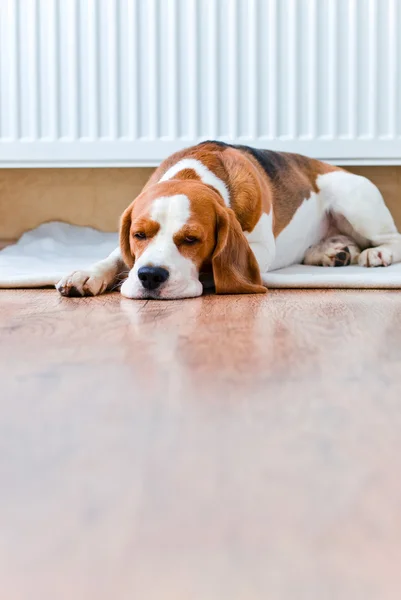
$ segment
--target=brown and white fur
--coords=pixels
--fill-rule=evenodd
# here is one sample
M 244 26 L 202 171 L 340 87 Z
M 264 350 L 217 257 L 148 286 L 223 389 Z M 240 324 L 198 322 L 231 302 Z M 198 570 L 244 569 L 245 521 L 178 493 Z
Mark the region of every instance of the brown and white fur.
M 401 261 L 401 237 L 379 191 L 369 180 L 317 160 L 294 154 L 258 150 L 243 146 L 234 146 L 218 142 L 205 142 L 177 153 L 164 161 L 154 173 L 142 192 L 123 213 L 120 230 L 120 248 L 86 272 L 78 271 L 63 278 L 55 287 L 65 296 L 96 295 L 114 287 L 125 277 L 120 293 L 129 298 L 155 298 L 164 299 L 194 297 L 203 294 L 201 280 L 204 275 L 212 275 L 217 293 L 260 293 L 266 291 L 263 285 L 264 275 L 269 271 L 297 263 L 335 267 L 356 263 L 368 267 L 386 266 Z

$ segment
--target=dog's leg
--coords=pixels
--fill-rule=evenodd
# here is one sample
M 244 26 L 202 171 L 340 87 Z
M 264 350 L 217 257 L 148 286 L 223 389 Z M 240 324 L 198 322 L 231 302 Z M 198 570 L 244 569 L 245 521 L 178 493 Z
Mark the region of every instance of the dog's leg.
M 267 272 L 274 261 L 276 250 L 275 240 L 273 232 L 273 218 L 272 211 L 269 215 L 264 213 L 259 220 L 252 232 L 245 232 L 245 236 L 254 255 L 258 264 L 261 273 Z
M 90 269 L 83 271 L 76 271 L 62 278 L 56 285 L 56 289 L 64 296 L 74 297 L 87 296 L 94 296 L 102 293 L 116 285 L 123 280 L 124 276 L 128 274 L 128 270 L 123 261 L 121 255 L 119 248 L 114 251 L 105 259 L 94 264 Z
M 330 212 L 333 216 L 337 226 L 342 233 L 350 236 L 363 250 L 359 256 L 358 261 L 359 265 L 368 267 L 385 266 L 401 261 L 401 236 L 396 227 L 392 217 L 377 187 L 366 178 L 342 171 L 336 171 L 318 177 L 318 184 L 326 199 Z
M 338 234 L 323 240 L 317 244 L 311 247 L 306 251 L 303 264 L 310 265 L 334 267 L 345 266 L 357 263 L 360 253 L 360 249 L 352 238 L 344 235 Z
M 269 244 L 253 242 L 250 242 L 249 245 L 255 257 L 259 267 L 261 273 L 267 272 L 270 266 L 273 262 L 275 254 L 275 248 L 273 244 Z

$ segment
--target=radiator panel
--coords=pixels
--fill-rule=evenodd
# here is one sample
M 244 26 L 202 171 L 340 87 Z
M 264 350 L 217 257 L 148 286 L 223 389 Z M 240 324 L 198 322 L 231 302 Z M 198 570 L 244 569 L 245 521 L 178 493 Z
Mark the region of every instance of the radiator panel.
M 207 137 L 302 153 L 337 162 L 401 162 L 401 36 L 401 0 L 145 0 L 2 0 L 0 4 L 0 166 L 16 166 L 156 164 L 171 152 Z

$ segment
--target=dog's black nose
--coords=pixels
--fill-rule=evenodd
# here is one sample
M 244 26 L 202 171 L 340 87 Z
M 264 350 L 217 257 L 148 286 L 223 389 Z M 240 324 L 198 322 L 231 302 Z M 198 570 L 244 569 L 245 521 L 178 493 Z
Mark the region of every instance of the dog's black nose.
M 148 267 L 144 266 L 146 267 L 141 267 L 138 271 L 138 277 L 141 282 L 143 287 L 148 290 L 155 290 L 163 283 L 167 280 L 169 276 L 169 272 L 165 269 L 161 267 Z

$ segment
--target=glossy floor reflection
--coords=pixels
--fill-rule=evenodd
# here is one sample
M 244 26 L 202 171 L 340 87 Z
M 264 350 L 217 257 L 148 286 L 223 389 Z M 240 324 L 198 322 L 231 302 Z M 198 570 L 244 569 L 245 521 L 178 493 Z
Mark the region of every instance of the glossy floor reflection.
M 114 294 L 88 299 L 63 299 L 53 291 L 0 291 L 0 487 L 0 576 L 2 596 L 8 600 L 144 599 L 149 600 L 339 600 L 398 599 L 401 582 L 401 478 L 401 293 L 392 291 L 271 291 L 265 296 L 207 297 L 185 301 L 131 301 Z

